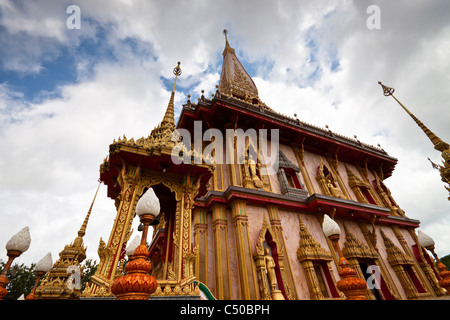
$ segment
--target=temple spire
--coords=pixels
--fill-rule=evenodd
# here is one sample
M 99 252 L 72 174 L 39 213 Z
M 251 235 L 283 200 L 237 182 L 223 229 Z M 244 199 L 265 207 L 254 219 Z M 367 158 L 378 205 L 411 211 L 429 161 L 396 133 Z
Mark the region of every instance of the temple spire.
M 101 182 L 100 182 L 97 189 L 91 204 L 84 221 L 79 231 L 78 230 L 78 235 L 79 237 L 83 237 L 86 233 L 86 230 L 87 226 L 94 203 L 99 189 L 101 184 Z
M 147 145 L 150 147 L 159 148 L 164 147 L 169 148 L 173 147 L 174 143 L 171 139 L 173 133 L 175 129 L 174 105 L 174 101 L 176 85 L 177 77 L 181 75 L 182 72 L 180 66 L 180 61 L 177 65 L 173 70 L 175 77 L 173 87 L 167 108 L 164 116 L 162 121 L 157 127 L 153 129 L 147 141 Z
M 177 65 L 174 69 L 173 72 L 175 76 L 173 87 L 171 94 L 170 100 L 163 119 L 161 123 L 161 125 L 165 125 L 167 124 L 175 126 L 174 107 L 174 100 L 175 92 L 177 77 L 181 75 L 182 72 L 180 66 L 181 63 L 179 61 Z
M 258 94 L 258 90 L 254 82 L 237 57 L 234 48 L 231 47 L 228 41 L 228 33 L 226 29 L 223 31 L 225 38 L 225 47 L 223 53 L 223 62 L 221 76 L 218 89 L 220 93 L 240 99 L 253 104 L 257 104 L 266 107 L 259 99 Z
M 63 250 L 59 254 L 59 259 L 55 262 L 50 270 L 37 288 L 35 292 L 37 299 L 49 299 L 53 300 L 57 299 L 62 300 L 62 299 L 75 300 L 80 298 L 81 292 L 80 287 L 77 287 L 76 280 L 74 284 L 74 272 L 79 272 L 81 263 L 86 257 L 86 248 L 83 242 L 83 236 L 85 235 L 88 222 L 101 183 L 99 180 L 99 184 L 92 202 L 86 216 L 75 240 L 70 244 L 65 246 Z

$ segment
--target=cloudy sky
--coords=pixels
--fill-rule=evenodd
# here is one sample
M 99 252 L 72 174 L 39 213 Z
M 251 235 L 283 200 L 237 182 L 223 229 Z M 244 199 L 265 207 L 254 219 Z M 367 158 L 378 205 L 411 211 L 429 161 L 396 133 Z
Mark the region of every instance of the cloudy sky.
M 36 262 L 50 251 L 55 261 L 63 247 L 75 238 L 98 186 L 99 166 L 107 155 L 109 144 L 119 136 L 139 138 L 147 135 L 161 120 L 168 101 L 173 80 L 172 69 L 180 60 L 183 73 L 177 82 L 176 115 L 190 93 L 195 101 L 203 89 L 210 95 L 219 80 L 224 45 L 223 28 L 228 29 L 230 43 L 257 85 L 261 100 L 278 112 L 292 116 L 295 112 L 302 121 L 321 127 L 328 125 L 332 131 L 381 147 L 399 160 L 393 175 L 385 181 L 396 200 L 409 217 L 421 220 L 421 229 L 435 239 L 439 256 L 450 254 L 450 203 L 438 172 L 432 168 L 427 158 L 439 164 L 442 158 L 425 135 L 391 97 L 383 97 L 378 80 L 396 89 L 395 95 L 433 131 L 445 141 L 450 142 L 450 2 L 406 0 L 388 1 L 248 1 L 158 1 L 106 0 L 102 1 L 0 0 L 0 222 L 0 244 L 3 248 L 10 237 L 25 226 L 30 226 L 32 245 L 16 262 L 28 264 Z M 106 187 L 101 185 L 84 240 L 88 248 L 88 257 L 98 260 L 97 249 L 100 236 L 107 242 L 115 215 L 113 201 L 106 196 Z M 80 29 L 67 28 L 73 12 L 66 9 L 71 5 L 80 7 Z M 0 258 L 6 260 L 5 249 Z

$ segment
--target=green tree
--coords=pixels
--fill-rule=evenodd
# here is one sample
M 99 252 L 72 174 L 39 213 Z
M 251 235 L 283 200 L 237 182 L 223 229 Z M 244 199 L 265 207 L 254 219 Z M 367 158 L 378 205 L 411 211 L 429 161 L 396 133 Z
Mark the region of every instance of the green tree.
M 447 267 L 447 270 L 450 270 L 450 254 L 449 254 L 445 256 L 441 258 L 440 257 L 440 261 Z
M 90 280 L 91 276 L 95 274 L 96 270 L 97 270 L 98 264 L 96 260 L 93 261 L 92 259 L 88 259 L 84 262 L 83 271 L 83 277 L 81 280 L 81 292 L 83 292 L 86 286 L 86 285 Z
M 34 285 L 36 280 L 36 276 L 34 271 L 35 267 L 35 264 L 31 264 L 31 266 L 28 266 L 15 264 L 10 267 L 7 273 L 8 281 L 7 288 L 8 292 L 4 299 L 7 300 L 16 300 L 23 294 L 25 298 L 31 291 Z M 5 268 L 6 262 L 0 260 L 0 274 L 2 273 L 4 268 Z

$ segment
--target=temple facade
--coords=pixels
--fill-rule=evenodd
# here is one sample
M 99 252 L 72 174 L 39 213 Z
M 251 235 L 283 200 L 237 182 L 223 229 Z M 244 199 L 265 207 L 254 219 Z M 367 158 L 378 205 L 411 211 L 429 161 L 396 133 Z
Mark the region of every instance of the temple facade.
M 339 248 L 358 279 L 362 279 L 368 284 L 362 293 L 366 299 L 395 300 L 430 298 L 445 295 L 447 291 L 439 285 L 440 275 L 427 252 L 420 246 L 416 232 L 420 222 L 408 216 L 396 202 L 384 180 L 393 174 L 397 160 L 381 149 L 279 113 L 260 100 L 257 87 L 226 38 L 220 82 L 211 97 L 201 96 L 196 103 L 187 100 L 176 124 L 174 114 L 174 99 L 177 77 L 181 75 L 180 63 L 174 70 L 175 80 L 171 96 L 163 121 L 148 136 L 136 140 L 121 137 L 110 145 L 109 154 L 100 167 L 100 180 L 108 186 L 108 196 L 115 201 L 117 211 L 108 242 L 100 239 L 98 250 L 100 260 L 98 268 L 82 295 L 86 298 L 111 297 L 110 284 L 124 272 L 121 266 L 130 237 L 137 201 L 148 188 L 152 187 L 161 203 L 161 212 L 154 223 L 149 252 L 158 286 L 152 297 L 177 296 L 196 296 L 224 300 L 276 299 L 293 300 L 346 299 L 337 284 L 341 278 L 340 255 L 321 228 L 326 214 L 340 226 Z

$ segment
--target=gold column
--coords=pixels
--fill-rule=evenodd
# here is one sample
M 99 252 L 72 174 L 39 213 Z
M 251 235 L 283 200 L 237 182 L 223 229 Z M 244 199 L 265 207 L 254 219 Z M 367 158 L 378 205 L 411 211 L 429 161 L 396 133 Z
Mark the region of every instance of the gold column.
M 122 190 L 118 198 L 120 201 L 109 240 L 107 245 L 100 239 L 98 253 L 100 257 L 100 261 L 96 273 L 92 276 L 90 281 L 87 285 L 90 295 L 105 295 L 114 279 L 120 256 L 123 248 L 123 244 L 129 239 L 131 226 L 135 213 L 135 207 L 138 199 L 137 194 L 137 186 L 140 173 L 140 167 L 134 167 L 130 166 L 128 175 L 126 172 L 126 166 L 124 162 L 118 182 L 122 185 Z
M 231 286 L 230 265 L 229 260 L 227 220 L 226 211 L 226 206 L 221 204 L 216 204 L 212 206 L 214 242 L 215 258 L 215 270 L 216 292 L 215 296 L 220 300 L 231 300 L 232 298 Z
M 236 134 L 232 135 L 227 134 L 226 136 L 227 142 L 226 140 L 226 145 L 231 147 L 226 150 L 229 154 L 224 154 L 224 157 L 228 156 L 231 161 L 228 167 L 230 185 L 237 186 L 242 186 L 242 179 L 243 181 L 242 173 L 243 169 L 241 164 L 238 163 L 237 150 L 237 138 Z M 237 130 L 237 120 L 239 117 L 238 115 L 234 126 L 230 125 L 225 127 L 224 129 L 232 129 Z
M 248 218 L 246 211 L 246 203 L 241 200 L 234 200 L 231 205 L 233 222 L 234 226 L 239 273 L 239 278 L 241 293 L 241 299 L 246 300 L 253 300 L 257 299 L 257 280 L 253 263 L 251 246 L 249 241 Z
M 193 210 L 194 230 L 194 247 L 198 247 L 198 256 L 196 260 L 195 267 L 195 275 L 198 280 L 202 282 L 206 285 L 208 285 L 208 245 L 207 238 L 208 234 L 207 229 L 207 210 L 203 208 L 196 208 Z
M 307 170 L 306 166 L 304 162 L 304 149 L 303 144 L 292 144 L 292 146 L 294 153 L 296 157 L 303 177 L 307 188 L 310 195 L 315 193 L 314 186 L 308 173 Z

